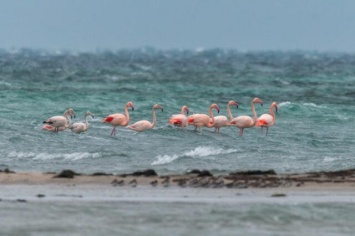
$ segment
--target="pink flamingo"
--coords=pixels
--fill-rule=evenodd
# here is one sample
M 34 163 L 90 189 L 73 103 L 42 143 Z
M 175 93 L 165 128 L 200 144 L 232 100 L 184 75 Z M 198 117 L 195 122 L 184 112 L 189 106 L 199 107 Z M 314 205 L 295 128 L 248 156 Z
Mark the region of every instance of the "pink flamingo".
M 244 116 L 246 115 L 236 117 L 231 120 L 230 124 L 235 126 L 239 128 L 240 130 L 239 135 L 242 136 L 245 128 L 249 128 L 254 127 L 257 121 L 257 115 L 255 109 L 254 103 L 258 103 L 261 104 L 262 107 L 263 103 L 259 98 L 255 98 L 252 100 L 251 107 L 253 115 L 253 119 L 249 116 Z
M 230 105 L 236 106 L 238 109 L 238 103 L 234 102 L 236 101 L 230 100 L 227 106 L 227 111 L 229 118 L 229 122 L 228 119 L 226 116 L 218 116 L 214 117 L 215 123 L 214 122 L 215 131 L 218 132 L 219 132 L 220 128 L 226 126 L 230 125 L 230 123 L 229 123 L 233 118 L 232 113 L 231 115 Z
M 70 121 L 69 117 L 73 118 L 73 115 L 75 119 L 75 113 L 73 109 L 71 107 L 64 112 L 63 116 L 54 116 L 42 122 L 45 124 L 47 124 L 42 127 L 43 130 L 52 131 L 56 133 L 57 133 L 60 131 L 62 131 L 69 127 Z
M 195 130 L 197 130 L 198 127 L 199 129 L 200 133 L 201 131 L 201 127 L 204 126 L 209 128 L 213 127 L 215 122 L 214 117 L 212 111 L 213 108 L 217 110 L 218 114 L 220 110 L 217 104 L 213 103 L 209 108 L 209 116 L 205 114 L 194 114 L 189 116 L 188 119 L 188 124 L 191 125 L 195 126 Z
M 255 126 L 261 127 L 261 132 L 262 132 L 263 127 L 266 127 L 266 135 L 264 136 L 267 136 L 268 132 L 268 128 L 271 126 L 273 126 L 276 120 L 276 117 L 273 108 L 275 108 L 276 113 L 278 110 L 278 106 L 276 102 L 273 102 L 270 107 L 270 114 L 264 114 L 259 117 L 257 121 Z
M 187 121 L 187 117 L 184 112 L 186 111 L 186 114 L 189 114 L 189 110 L 187 106 L 185 105 L 184 105 L 181 110 L 181 114 L 177 114 L 173 115 L 172 116 L 169 120 L 169 123 L 176 126 L 181 127 L 187 127 L 188 123 Z
M 141 132 L 145 130 L 154 128 L 156 124 L 156 120 L 155 109 L 161 109 L 163 112 L 163 107 L 158 104 L 155 104 L 152 108 L 152 115 L 153 121 L 152 123 L 146 120 L 142 120 L 135 123 L 127 127 L 138 132 Z
M 78 122 L 71 125 L 68 127 L 70 128 L 72 132 L 79 133 L 87 131 L 89 128 L 89 124 L 87 119 L 89 115 L 90 116 L 93 118 L 94 118 L 94 116 L 91 112 L 87 111 L 85 114 L 85 123 L 81 122 Z
M 118 113 L 112 114 L 103 119 L 102 122 L 107 123 L 113 126 L 112 133 L 111 131 L 111 136 L 116 136 L 116 127 L 119 126 L 126 126 L 129 124 L 130 118 L 128 111 L 128 107 L 131 107 L 133 112 L 134 108 L 134 106 L 132 102 L 127 102 L 125 106 L 125 115 Z

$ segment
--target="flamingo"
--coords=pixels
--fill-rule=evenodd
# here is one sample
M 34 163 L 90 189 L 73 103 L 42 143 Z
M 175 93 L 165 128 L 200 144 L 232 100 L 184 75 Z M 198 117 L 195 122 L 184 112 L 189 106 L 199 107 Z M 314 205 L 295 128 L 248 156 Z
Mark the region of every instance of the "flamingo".
M 230 123 L 229 123 L 233 118 L 232 113 L 231 115 L 230 105 L 236 106 L 238 109 L 238 103 L 234 102 L 236 101 L 230 100 L 227 106 L 227 110 L 229 118 L 229 122 L 228 119 L 226 116 L 218 116 L 214 117 L 215 122 L 214 126 L 215 128 L 215 132 L 219 132 L 220 128 L 226 126 L 230 125 Z
M 231 120 L 230 124 L 235 126 L 240 129 L 239 134 L 241 136 L 242 136 L 245 128 L 249 128 L 254 127 L 257 121 L 257 115 L 255 109 L 254 103 L 258 103 L 261 104 L 262 107 L 263 103 L 259 98 L 254 98 L 251 103 L 251 107 L 253 115 L 253 119 L 249 116 L 244 116 L 246 115 L 236 117 Z
M 187 121 L 187 117 L 184 112 L 185 112 L 185 110 L 187 115 L 189 112 L 188 106 L 184 105 L 181 110 L 181 114 L 177 114 L 173 115 L 172 116 L 169 121 L 169 123 L 179 127 L 187 127 L 188 123 Z
M 276 117 L 273 108 L 275 108 L 276 113 L 278 110 L 278 106 L 276 102 L 273 102 L 270 107 L 270 114 L 264 114 L 259 117 L 257 121 L 255 126 L 260 126 L 261 128 L 261 133 L 264 126 L 265 128 L 266 126 L 266 135 L 264 136 L 267 136 L 268 132 L 268 128 L 271 126 L 273 126 L 276 120 Z
M 161 109 L 163 112 L 163 107 L 158 104 L 155 104 L 152 108 L 152 115 L 153 121 L 152 123 L 146 120 L 142 120 L 135 123 L 127 127 L 134 130 L 138 132 L 141 132 L 145 130 L 154 128 L 156 124 L 156 120 L 155 109 Z
M 128 107 L 131 107 L 133 112 L 134 108 L 134 106 L 132 102 L 127 102 L 125 106 L 125 115 L 118 113 L 112 114 L 103 119 L 102 122 L 107 123 L 113 126 L 114 128 L 112 129 L 111 136 L 116 136 L 116 127 L 119 126 L 126 126 L 129 124 L 130 118 L 128 111 Z
M 42 127 L 42 129 L 50 131 L 55 131 L 53 132 L 57 133 L 60 131 L 62 131 L 69 127 L 70 122 L 69 115 L 72 119 L 74 115 L 74 119 L 75 117 L 75 113 L 73 109 L 71 107 L 64 112 L 63 116 L 54 116 L 42 122 L 45 124 L 47 124 Z
M 191 125 L 195 126 L 195 130 L 197 130 L 198 127 L 199 129 L 200 133 L 201 131 L 201 127 L 204 126 L 209 128 L 213 127 L 215 122 L 214 117 L 212 111 L 213 108 L 217 110 L 218 114 L 220 110 L 217 104 L 213 103 L 209 108 L 209 116 L 205 114 L 194 114 L 189 116 L 188 119 L 188 124 Z
M 94 115 L 89 111 L 88 110 L 85 114 L 85 123 L 81 122 L 78 122 L 71 125 L 68 127 L 70 128 L 72 132 L 79 133 L 87 131 L 89 129 L 88 116 L 92 116 L 90 117 L 94 118 Z

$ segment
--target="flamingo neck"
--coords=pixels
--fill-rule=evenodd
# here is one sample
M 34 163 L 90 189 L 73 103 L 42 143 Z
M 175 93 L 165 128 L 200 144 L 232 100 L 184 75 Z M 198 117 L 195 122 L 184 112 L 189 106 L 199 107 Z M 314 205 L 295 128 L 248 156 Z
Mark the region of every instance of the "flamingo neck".
M 215 121 L 212 110 L 212 107 L 209 108 L 209 113 L 210 117 L 212 120 L 212 122 L 209 122 L 208 126 L 206 127 L 213 127 L 215 123 Z
M 185 111 L 184 107 L 182 107 L 181 112 L 182 115 L 186 114 L 184 112 L 184 109 Z
M 152 112 L 152 118 L 153 120 L 151 128 L 154 128 L 156 124 L 156 117 L 155 110 L 153 107 Z
M 230 108 L 230 104 L 228 103 L 227 107 L 227 111 L 229 116 L 230 122 L 231 122 L 233 118 Z
M 254 102 L 253 103 L 252 101 L 251 106 L 253 117 L 253 124 L 255 125 L 257 121 L 258 117 L 257 119 L 257 114 L 256 114 Z
M 270 109 L 270 115 L 271 115 L 273 119 L 273 124 L 275 122 L 276 118 L 275 113 L 273 108 L 275 107 L 271 106 Z
M 71 123 L 71 119 L 69 117 L 68 112 L 65 112 L 63 116 L 64 116 L 67 122 L 68 127 Z
M 125 108 L 125 112 L 126 120 L 125 125 L 127 125 L 129 123 L 130 119 L 129 113 L 128 110 L 128 105 L 126 105 Z
M 87 130 L 89 126 L 88 118 L 86 115 L 85 120 L 85 124 Z

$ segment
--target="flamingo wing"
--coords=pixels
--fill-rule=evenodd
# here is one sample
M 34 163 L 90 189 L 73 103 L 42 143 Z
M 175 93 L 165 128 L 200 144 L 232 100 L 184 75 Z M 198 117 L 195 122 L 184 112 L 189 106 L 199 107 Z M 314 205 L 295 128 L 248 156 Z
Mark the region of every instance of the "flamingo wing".
M 230 125 L 231 124 L 239 128 L 247 128 L 252 126 L 253 124 L 253 119 L 251 117 L 247 116 L 239 116 L 235 118 L 231 121 Z
M 150 122 L 146 120 L 141 120 L 143 121 L 139 121 L 127 127 L 134 130 L 138 132 L 141 132 L 145 130 L 153 128 L 152 127 L 152 126 L 151 122 Z
M 256 125 L 257 126 L 268 126 L 272 125 L 273 121 L 273 117 L 271 115 L 267 114 L 263 114 L 263 115 L 259 117 L 257 122 Z

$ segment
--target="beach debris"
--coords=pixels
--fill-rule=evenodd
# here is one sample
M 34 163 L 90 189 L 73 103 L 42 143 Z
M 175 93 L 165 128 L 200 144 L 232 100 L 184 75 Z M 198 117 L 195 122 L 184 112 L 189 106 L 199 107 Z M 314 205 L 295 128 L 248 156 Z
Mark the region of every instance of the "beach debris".
M 169 187 L 170 183 L 170 177 L 168 176 L 164 177 L 166 178 L 160 183 L 165 187 Z
M 146 169 L 148 170 L 138 171 L 134 172 L 130 174 L 123 174 L 119 175 L 120 177 L 135 176 L 143 176 L 147 177 L 158 176 L 156 172 L 154 171 L 156 170 L 150 169 Z
M 261 171 L 263 170 L 254 170 L 242 171 L 232 172 L 228 174 L 230 175 L 245 175 L 243 176 L 248 175 L 277 175 L 275 171 L 271 169 L 272 170 Z
M 112 176 L 113 174 L 101 172 L 96 172 L 91 175 L 93 176 Z
M 16 202 L 25 203 L 28 201 L 24 199 L 16 199 Z
M 75 172 L 71 170 L 63 170 L 63 171 L 59 173 L 60 174 L 54 176 L 53 178 L 74 178 L 75 175 L 77 175 L 77 176 L 81 174 Z
M 38 194 L 36 195 L 38 198 L 42 198 L 46 196 L 43 194 Z
M 123 186 L 124 184 L 124 180 L 117 181 L 119 180 L 115 179 L 110 183 L 114 186 Z
M 197 169 L 194 169 L 189 171 L 185 174 L 191 175 L 196 174 L 197 176 L 198 177 L 213 176 L 210 172 L 211 171 L 205 170 L 203 170 L 201 171 Z
M 9 168 L 5 168 L 4 170 L 0 170 L 0 172 L 3 172 L 7 174 L 14 173 L 16 172 L 10 170 Z
M 270 196 L 272 197 L 286 197 L 287 195 L 283 193 L 275 193 Z
M 137 185 L 137 181 L 138 180 L 135 179 L 131 180 L 128 184 L 132 187 L 136 187 Z
M 150 182 L 150 186 L 151 184 L 154 188 L 155 187 L 158 185 L 158 181 L 156 180 L 154 180 Z
M 174 180 L 172 181 L 177 182 L 177 185 L 184 188 L 185 186 L 186 188 L 187 180 L 188 179 L 176 179 L 178 180 Z

